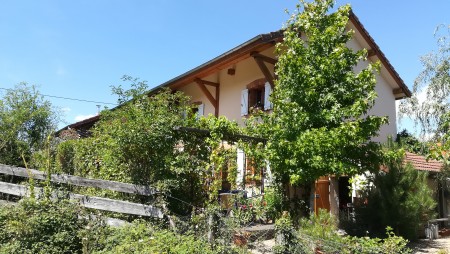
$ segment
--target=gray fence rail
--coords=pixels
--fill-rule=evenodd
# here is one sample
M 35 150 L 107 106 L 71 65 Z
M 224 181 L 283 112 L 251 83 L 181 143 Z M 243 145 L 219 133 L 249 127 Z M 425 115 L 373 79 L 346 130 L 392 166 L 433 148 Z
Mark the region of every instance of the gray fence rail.
M 94 209 L 136 215 L 163 218 L 164 215 L 161 209 L 153 206 L 112 199 L 98 197 L 94 197 L 71 193 L 68 193 L 70 199 L 78 200 L 81 206 Z M 61 183 L 78 186 L 87 187 L 92 187 L 120 192 L 150 196 L 157 193 L 157 190 L 148 186 L 144 186 L 104 180 L 86 178 L 64 174 L 51 174 L 50 177 L 51 182 Z M 44 172 L 32 169 L 16 167 L 0 164 L 0 174 L 10 175 L 36 179 L 41 180 L 46 180 L 48 176 Z M 31 192 L 29 187 L 22 185 L 3 182 L 0 181 L 0 192 L 18 196 L 29 196 Z M 41 195 L 43 192 L 43 188 L 35 187 L 34 190 L 36 195 Z

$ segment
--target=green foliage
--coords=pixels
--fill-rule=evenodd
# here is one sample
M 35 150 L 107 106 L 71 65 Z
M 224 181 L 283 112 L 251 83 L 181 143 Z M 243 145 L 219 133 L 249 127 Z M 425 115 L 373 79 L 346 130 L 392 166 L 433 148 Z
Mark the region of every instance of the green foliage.
M 175 253 L 215 253 L 210 247 L 207 242 L 190 234 L 181 235 L 167 230 L 155 229 L 151 224 L 141 221 L 137 221 L 129 225 L 117 228 L 110 228 L 103 237 L 102 247 L 91 251 L 91 253 Z
M 173 93 L 168 90 L 163 90 L 149 97 L 145 92 L 147 88 L 146 82 L 126 76 L 122 80 L 131 83 L 131 89 L 125 90 L 119 86 L 112 89 L 119 97 L 119 102 L 125 103 L 116 109 L 101 112 L 100 120 L 92 130 L 92 136 L 84 139 L 63 141 L 58 147 L 55 160 L 57 169 L 63 172 L 88 177 L 97 178 L 152 186 L 169 195 L 177 197 L 194 204 L 202 204 L 205 198 L 200 179 L 206 172 L 204 165 L 208 157 L 208 148 L 201 145 L 204 138 L 195 134 L 191 135 L 177 130 L 179 126 L 192 126 L 197 124 L 195 117 L 191 114 L 192 110 L 189 104 L 189 98 L 181 93 Z M 190 211 L 191 208 L 177 202 L 170 202 L 171 208 L 179 212 Z M 183 117 L 187 115 L 193 117 Z
M 74 175 L 75 173 L 75 169 L 76 169 L 74 160 L 75 160 L 76 155 L 75 144 L 78 140 L 69 140 L 59 144 L 57 147 L 55 162 L 56 164 L 56 168 L 61 172 L 67 174 Z
M 314 253 L 313 250 L 319 250 L 325 253 L 381 253 L 411 253 L 411 250 L 406 247 L 408 241 L 396 235 L 392 232 L 392 228 L 387 227 L 384 239 L 377 238 L 344 236 L 338 233 L 337 228 L 337 221 L 335 217 L 325 210 L 320 210 L 318 215 L 312 215 L 310 219 L 302 219 L 298 233 L 298 238 L 301 246 L 304 253 Z
M 131 83 L 131 89 L 125 90 L 120 87 L 114 87 L 113 91 L 118 95 L 121 106 L 113 110 L 101 112 L 100 120 L 92 130 L 92 136 L 88 138 L 64 141 L 56 148 L 55 163 L 57 171 L 88 177 L 155 186 L 161 193 L 157 197 L 158 205 L 163 205 L 176 214 L 188 215 L 193 207 L 177 200 L 180 199 L 201 208 L 210 201 L 217 202 L 218 192 L 222 187 L 221 173 L 226 172 L 228 181 L 235 188 L 237 173 L 236 150 L 232 145 L 240 141 L 235 135 L 243 133 L 238 124 L 221 117 L 208 116 L 198 118 L 193 112 L 194 105 L 189 104 L 190 98 L 180 92 L 173 92 L 165 88 L 150 96 L 145 92 L 147 88 L 146 82 L 126 76 L 122 80 Z M 87 189 L 90 194 L 114 197 L 119 195 Z M 122 195 L 119 197 L 141 202 L 151 201 L 148 199 Z M 200 129 L 203 131 L 185 131 L 184 126 L 196 130 Z
M 339 175 L 345 174 L 350 175 L 366 170 L 376 158 L 378 146 L 370 142 L 370 138 L 376 135 L 381 125 L 387 123 L 386 117 L 364 116 L 372 106 L 376 97 L 375 86 L 375 72 L 380 65 L 369 64 L 357 74 L 353 68 L 359 63 L 366 60 L 367 52 L 363 50 L 355 52 L 345 45 L 352 37 L 353 31 L 347 29 L 350 6 L 339 7 L 336 13 L 326 14 L 333 6 L 333 0 L 318 0 L 310 3 L 302 1 L 297 10 L 287 23 L 284 33 L 284 40 L 276 47 L 279 55 L 276 73 L 278 77 L 271 100 L 274 106 L 273 113 L 267 116 L 262 116 L 263 122 L 259 133 L 266 134 L 269 140 L 267 148 L 272 169 L 278 181 L 296 183 L 305 183 L 324 175 L 334 174 Z
M 255 222 L 264 223 L 268 220 L 267 209 L 267 204 L 265 200 L 262 196 L 257 197 L 247 198 L 241 198 L 237 200 L 238 207 L 233 209 L 233 217 L 237 218 L 240 225 L 244 226 L 250 223 Z
M 396 142 L 401 146 L 407 151 L 417 154 L 426 155 L 429 153 L 429 148 L 428 143 L 420 141 L 405 129 L 398 133 L 397 135 Z
M 29 86 L 25 83 L 20 83 L 13 89 L 7 91 L 0 99 L 0 163 L 19 166 L 24 166 L 22 155 L 24 156 L 25 160 L 29 161 L 32 153 L 42 148 L 46 138 L 56 128 L 58 120 L 58 114 L 48 101 L 44 100 L 42 95 L 38 92 L 35 86 Z
M 357 210 L 361 220 L 356 222 L 368 225 L 368 229 L 371 234 L 380 234 L 388 226 L 392 227 L 399 234 L 409 239 L 416 239 L 419 231 L 423 228 L 423 224 L 434 216 L 434 210 L 437 204 L 433 199 L 433 193 L 427 184 L 428 174 L 417 170 L 410 164 L 404 165 L 403 161 L 404 151 L 395 147 L 392 142 L 385 152 L 385 165 L 386 169 L 375 174 L 369 181 L 373 183 L 373 187 L 368 190 L 367 199 L 367 204 Z
M 0 245 L 1 253 L 76 253 L 81 253 L 82 241 L 78 233 L 83 227 L 85 222 L 78 217 L 81 215 L 79 207 L 67 201 L 60 201 L 54 202 L 46 199 L 44 200 L 24 199 L 19 204 L 12 206 L 2 206 L 0 209 Z
M 267 188 L 265 189 L 264 198 L 265 203 L 266 201 L 266 205 L 267 215 L 268 219 L 274 220 L 277 218 L 281 217 L 281 216 L 283 209 L 283 197 L 282 192 L 276 189 L 276 187 L 271 187 L 273 188 Z
M 294 228 L 290 217 L 287 212 L 283 212 L 283 215 L 276 221 L 275 226 L 275 230 L 276 244 L 273 249 L 274 253 L 281 254 L 296 253 L 300 253 L 299 239 L 297 238 L 295 229 Z

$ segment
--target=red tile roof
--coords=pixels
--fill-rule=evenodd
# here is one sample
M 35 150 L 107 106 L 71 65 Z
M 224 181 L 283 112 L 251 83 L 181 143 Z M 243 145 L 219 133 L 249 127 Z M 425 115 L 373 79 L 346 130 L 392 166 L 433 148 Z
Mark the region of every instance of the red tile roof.
M 426 157 L 424 156 L 408 152 L 406 152 L 405 157 L 405 162 L 409 162 L 418 170 L 434 172 L 440 172 L 443 166 L 442 162 L 430 159 L 427 161 Z

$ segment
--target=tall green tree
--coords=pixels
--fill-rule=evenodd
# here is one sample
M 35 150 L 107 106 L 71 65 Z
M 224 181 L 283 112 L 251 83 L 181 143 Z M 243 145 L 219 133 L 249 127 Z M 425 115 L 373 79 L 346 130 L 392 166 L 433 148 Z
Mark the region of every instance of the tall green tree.
M 23 166 L 23 157 L 28 160 L 33 152 L 41 149 L 47 137 L 57 126 L 59 120 L 59 116 L 57 112 L 52 106 L 50 102 L 44 99 L 35 86 L 30 86 L 25 83 L 20 83 L 12 89 L 6 91 L 0 99 L 0 163 L 19 166 Z
M 55 164 L 60 171 L 77 175 L 154 186 L 167 198 L 161 201 L 169 203 L 168 208 L 180 214 L 186 214 L 192 212 L 192 207 L 184 202 L 202 206 L 211 198 L 217 199 L 217 192 L 222 186 L 221 169 L 227 169 L 229 178 L 234 177 L 230 182 L 235 183 L 235 160 L 236 152 L 223 146 L 221 140 L 228 140 L 241 131 L 237 123 L 229 121 L 223 117 L 218 118 L 213 116 L 199 117 L 195 112 L 196 106 L 190 103 L 190 98 L 181 92 L 174 92 L 169 89 L 162 89 L 148 96 L 147 87 L 147 82 L 124 75 L 123 81 L 131 84 L 131 89 L 124 89 L 120 86 L 114 87 L 113 92 L 118 95 L 121 106 L 113 110 L 106 110 L 100 113 L 100 121 L 91 129 L 92 135 L 87 138 L 66 141 L 58 145 Z M 201 129 L 202 131 L 187 131 L 181 127 L 187 127 L 191 130 Z M 231 142 L 237 142 L 236 138 Z
M 384 165 L 385 170 L 377 172 L 368 178 L 368 182 L 372 183 L 367 190 L 367 204 L 357 208 L 357 222 L 359 228 L 362 225 L 367 225 L 370 233 L 382 236 L 386 227 L 390 226 L 394 229 L 396 233 L 408 239 L 417 239 L 419 230 L 422 229 L 424 224 L 435 216 L 436 201 L 433 198 L 433 192 L 428 185 L 428 172 L 420 171 L 416 169 L 409 163 L 405 165 L 404 160 L 404 150 L 400 148 L 393 142 L 389 142 L 387 146 L 384 150 Z
M 431 138 L 440 139 L 445 134 L 445 130 L 441 128 L 446 120 L 442 117 L 450 112 L 450 26 L 447 27 L 442 25 L 436 29 L 435 37 L 437 44 L 437 50 L 429 53 L 421 57 L 421 61 L 423 69 L 415 80 L 413 88 L 413 93 L 412 97 L 402 101 L 400 105 L 400 117 L 410 117 L 414 122 L 415 126 L 419 128 L 420 134 L 422 138 Z
M 276 70 L 277 78 L 272 98 L 274 108 L 272 114 L 263 117 L 262 131 L 268 138 L 267 148 L 272 171 L 281 182 L 301 183 L 314 180 L 321 176 L 330 175 L 355 174 L 370 167 L 371 163 L 377 156 L 378 146 L 369 140 L 376 135 L 381 125 L 387 123 L 387 117 L 369 116 L 365 115 L 372 106 L 377 95 L 374 89 L 376 84 L 375 73 L 378 68 L 377 64 L 369 64 L 359 72 L 355 73 L 354 68 L 357 64 L 367 59 L 367 50 L 356 51 L 345 46 L 355 32 L 347 29 L 351 9 L 349 5 L 341 6 L 335 13 L 327 14 L 334 5 L 333 0 L 317 0 L 310 3 L 303 1 L 297 6 L 297 10 L 287 22 L 284 33 L 284 41 L 277 46 L 279 57 Z

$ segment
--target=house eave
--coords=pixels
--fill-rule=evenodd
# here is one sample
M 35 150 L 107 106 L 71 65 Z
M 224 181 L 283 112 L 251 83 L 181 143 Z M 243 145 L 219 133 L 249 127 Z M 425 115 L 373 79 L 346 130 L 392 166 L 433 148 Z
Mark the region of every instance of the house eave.
M 396 82 L 401 92 L 394 94 L 396 100 L 402 99 L 406 97 L 411 97 L 412 93 L 411 92 L 398 73 L 376 43 L 375 41 L 365 28 L 361 22 L 360 22 L 358 17 L 351 10 L 350 12 L 349 19 L 358 31 L 369 45 L 371 50 L 373 50 L 375 54 L 380 61 L 385 67 L 388 72 Z
M 149 95 L 153 94 L 166 87 L 176 90 L 195 81 L 197 79 L 201 79 L 224 68 L 226 68 L 244 59 L 251 57 L 251 53 L 260 52 L 271 47 L 277 43 L 283 40 L 283 29 L 270 33 L 258 35 L 243 43 L 208 61 L 188 71 L 153 88 L 147 92 Z M 411 97 L 411 92 L 384 54 L 364 27 L 355 14 L 351 10 L 349 17 L 350 21 L 367 42 L 370 47 L 395 81 L 398 86 L 398 90 L 394 89 L 393 93 L 396 100 L 402 99 L 406 97 Z M 57 132 L 58 133 L 67 128 L 74 128 L 91 125 L 100 119 L 96 116 L 85 120 L 68 125 Z M 120 105 L 110 110 L 114 110 L 124 105 Z

